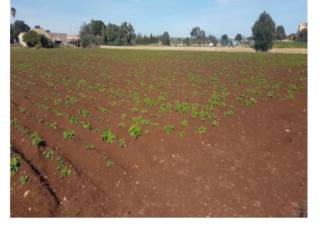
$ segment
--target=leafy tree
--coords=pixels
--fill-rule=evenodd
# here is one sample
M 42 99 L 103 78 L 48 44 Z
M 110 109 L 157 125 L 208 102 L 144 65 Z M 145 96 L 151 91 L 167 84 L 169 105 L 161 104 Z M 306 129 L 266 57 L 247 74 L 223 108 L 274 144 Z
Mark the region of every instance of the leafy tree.
M 282 40 L 286 38 L 285 30 L 283 26 L 281 25 L 280 25 L 276 27 L 276 39 L 278 40 Z
M 12 26 L 12 34 L 11 36 L 13 40 L 18 41 L 18 35 L 22 32 L 27 32 L 31 29 L 30 28 L 26 23 L 25 25 L 24 21 L 16 20 Z
M 194 27 L 191 31 L 190 33 L 191 37 L 192 38 L 196 39 L 200 35 L 200 31 L 201 31 L 200 27 L 196 26 L 198 27 Z
M 201 30 L 199 26 L 195 27 L 191 30 L 190 34 L 192 39 L 198 43 L 198 44 L 202 44 L 204 43 L 206 38 L 205 33 L 205 31 Z
M 130 23 L 124 22 L 120 25 L 119 29 L 121 42 L 124 44 L 122 45 L 132 45 L 133 41 L 135 38 L 135 34 L 133 26 Z
M 229 43 L 229 39 L 227 35 L 228 34 L 224 34 L 223 36 L 222 34 L 221 41 L 221 45 L 223 46 L 227 46 Z
M 146 36 L 146 35 L 143 36 L 140 34 L 139 33 L 135 39 L 135 44 L 142 45 L 155 44 L 159 43 L 160 37 L 161 36 L 153 36 L 151 33 L 150 36 Z
M 218 42 L 217 38 L 215 36 L 209 35 L 207 40 L 209 43 L 213 43 L 214 46 L 216 46 Z
M 243 39 L 243 37 L 240 33 L 236 35 L 235 40 L 239 42 L 241 42 Z
M 40 46 L 46 48 L 52 48 L 54 47 L 54 43 L 49 39 L 47 38 L 43 35 L 39 35 L 40 39 L 39 40 Z
M 273 20 L 269 14 L 264 11 L 259 17 L 259 19 L 257 20 L 252 28 L 252 31 L 255 43 L 254 48 L 258 51 L 267 51 L 272 48 L 273 42 L 275 35 L 275 24 Z
M 105 25 L 103 21 L 99 20 L 91 20 L 91 22 L 89 24 L 89 28 L 91 33 L 96 36 L 98 35 L 102 36 L 103 29 L 105 28 Z
M 160 38 L 162 45 L 168 45 L 169 47 L 170 43 L 170 37 L 168 32 L 164 32 L 161 36 Z
M 124 22 L 119 26 L 115 24 L 110 23 L 105 25 L 103 21 L 99 20 L 91 20 L 90 24 L 83 24 L 80 29 L 80 34 L 79 32 L 81 42 L 83 47 L 92 47 L 103 44 L 112 45 L 133 45 L 135 37 L 134 27 L 130 23 Z
M 110 23 L 106 26 L 105 33 L 105 43 L 109 45 L 114 45 L 115 41 L 120 38 L 120 27 L 115 24 Z
M 96 43 L 94 34 L 90 31 L 90 26 L 87 24 L 83 24 L 81 27 L 79 35 L 82 46 L 82 47 L 86 48 L 87 47 L 91 47 L 95 46 Z
M 36 47 L 34 46 L 39 45 L 41 44 L 40 41 L 40 35 L 36 32 L 32 30 L 30 31 L 29 31 L 25 34 L 23 36 L 23 40 L 27 45 L 29 47 Z

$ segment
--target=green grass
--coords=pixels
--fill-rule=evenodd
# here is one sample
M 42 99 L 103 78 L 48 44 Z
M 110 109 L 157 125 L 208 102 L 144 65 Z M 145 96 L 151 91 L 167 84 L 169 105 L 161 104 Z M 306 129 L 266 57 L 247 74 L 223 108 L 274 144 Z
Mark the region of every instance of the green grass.
M 273 48 L 307 48 L 307 42 L 302 42 L 296 41 L 290 42 L 276 41 L 275 43 L 274 41 Z

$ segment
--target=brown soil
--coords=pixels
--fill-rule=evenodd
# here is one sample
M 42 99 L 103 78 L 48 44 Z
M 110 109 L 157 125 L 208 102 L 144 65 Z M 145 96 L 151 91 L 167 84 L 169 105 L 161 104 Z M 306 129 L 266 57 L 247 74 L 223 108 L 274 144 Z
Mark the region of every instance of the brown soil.
M 305 216 L 307 211 L 307 105 L 306 88 L 293 99 L 280 99 L 262 100 L 250 107 L 238 104 L 236 100 L 230 100 L 229 104 L 235 105 L 235 116 L 226 119 L 220 115 L 219 127 L 212 129 L 205 123 L 188 115 L 182 118 L 173 113 L 158 115 L 152 115 L 159 106 L 147 108 L 150 113 L 147 118 L 160 124 L 160 127 L 144 127 L 148 131 L 136 140 L 128 136 L 128 126 L 124 129 L 113 127 L 121 122 L 120 115 L 124 112 L 129 113 L 134 104 L 125 97 L 119 99 L 114 108 L 109 105 L 111 101 L 106 95 L 92 92 L 84 92 L 85 96 L 78 91 L 59 84 L 55 91 L 48 89 L 47 82 L 41 74 L 47 71 L 56 72 L 59 80 L 63 78 L 87 79 L 93 82 L 103 82 L 101 67 L 105 66 L 113 77 L 108 87 L 119 88 L 125 91 L 136 88 L 117 81 L 117 79 L 134 79 L 132 69 L 140 66 L 140 62 L 129 63 L 124 61 L 122 65 L 113 58 L 100 63 L 104 56 L 90 56 L 92 64 L 83 68 L 73 65 L 66 60 L 67 66 L 57 65 L 46 68 L 40 57 L 32 72 L 18 71 L 14 66 L 25 61 L 15 52 L 12 59 L 11 101 L 11 119 L 17 118 L 25 128 L 32 132 L 37 131 L 47 144 L 38 148 L 32 146 L 30 138 L 12 126 L 11 131 L 12 151 L 21 154 L 24 160 L 20 172 L 11 178 L 11 217 L 215 217 L 294 217 Z M 174 60 L 160 62 L 145 62 L 143 78 L 147 84 L 154 83 L 157 89 L 148 91 L 149 98 L 159 96 L 159 91 L 169 90 L 169 98 L 193 102 L 205 102 L 210 91 L 202 82 L 195 87 L 184 81 L 186 72 L 191 70 L 205 76 L 209 76 L 213 69 L 218 69 L 227 62 L 210 61 L 202 64 L 190 60 L 186 54 L 184 64 L 178 65 Z M 67 118 L 57 116 L 51 111 L 44 111 L 34 106 L 41 101 L 51 108 L 72 115 L 78 114 L 79 109 L 86 109 L 91 113 L 90 124 L 102 130 L 110 125 L 117 136 L 126 138 L 127 147 L 121 150 L 117 143 L 109 144 L 101 141 L 101 134 L 70 123 Z M 306 71 L 306 66 L 298 67 L 291 73 L 279 68 L 260 66 L 270 79 L 276 78 L 285 82 L 292 81 L 291 77 Z M 72 172 L 70 176 L 60 178 L 55 160 L 48 160 L 43 157 L 43 151 L 53 150 L 57 155 L 62 156 Z M 232 84 L 228 78 L 237 77 L 240 69 L 248 63 L 239 61 L 229 61 L 228 70 L 231 74 L 221 78 L 227 87 Z M 176 132 L 183 130 L 179 124 L 182 119 L 187 119 L 189 123 L 185 137 L 181 138 L 178 134 L 164 134 L 163 125 L 171 124 L 177 127 Z M 74 94 L 79 100 L 76 107 L 56 106 L 52 100 Z M 73 129 L 76 133 L 76 138 L 64 142 L 62 134 L 65 129 Z M 174 82 L 181 85 L 162 85 L 159 76 L 166 78 L 175 77 Z M 208 131 L 200 136 L 190 125 L 198 126 L 207 125 Z M 28 184 L 21 185 L 18 178 L 23 173 L 29 176 Z M 101 157 L 105 155 L 114 162 L 109 168 Z M 95 151 L 89 151 L 84 148 L 89 143 L 95 143 Z M 197 87 L 203 96 L 193 96 L 189 95 Z M 48 128 L 48 123 L 57 122 L 58 126 L 56 130 Z M 107 105 L 110 113 L 103 113 L 97 109 Z M 256 68 L 248 68 L 247 76 L 254 72 Z M 55 51 L 51 57 L 62 59 Z M 28 112 L 21 112 L 18 107 L 24 107 Z M 46 96 L 49 100 L 42 100 L 41 96 Z M 151 82 L 155 75 L 156 81 Z

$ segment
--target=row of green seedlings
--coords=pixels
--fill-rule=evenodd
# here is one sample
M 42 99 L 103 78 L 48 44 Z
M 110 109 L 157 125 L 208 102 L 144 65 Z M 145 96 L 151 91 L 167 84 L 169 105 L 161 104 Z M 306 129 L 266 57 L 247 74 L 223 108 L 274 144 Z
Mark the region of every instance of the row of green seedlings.
M 12 126 L 18 129 L 18 132 L 23 133 L 21 134 L 29 135 L 32 145 L 37 148 L 41 146 L 45 146 L 46 145 L 45 141 L 41 138 L 37 132 L 32 132 L 28 129 L 23 126 L 17 119 L 13 119 L 12 121 L 11 119 L 11 126 Z M 64 161 L 62 157 L 59 157 L 55 160 L 57 160 L 58 167 L 57 168 L 60 173 L 60 176 L 63 177 L 70 175 L 71 171 L 64 163 Z M 43 151 L 43 156 L 48 159 L 51 159 L 53 156 L 53 152 L 52 150 L 48 152 L 47 151 Z
M 10 172 L 11 176 L 13 176 L 17 174 L 19 172 L 22 165 L 22 159 L 21 155 L 16 153 L 12 153 L 11 155 L 10 162 Z M 20 175 L 19 180 L 20 184 L 25 185 L 29 181 L 29 177 L 25 174 L 21 174 L 23 175 Z
M 70 175 L 71 173 L 71 166 L 68 167 L 65 162 L 63 158 L 64 157 L 58 156 L 55 157 L 55 152 L 52 150 L 44 150 L 42 153 L 42 155 L 45 159 L 50 160 L 55 160 L 57 164 L 57 169 L 59 173 L 61 179 Z

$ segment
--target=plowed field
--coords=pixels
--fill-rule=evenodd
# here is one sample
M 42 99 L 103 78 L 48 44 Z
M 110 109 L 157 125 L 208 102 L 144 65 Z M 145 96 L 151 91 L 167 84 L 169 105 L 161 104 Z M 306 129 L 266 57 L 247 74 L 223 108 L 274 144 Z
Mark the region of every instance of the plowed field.
M 307 55 L 283 54 L 236 53 L 94 49 L 11 49 L 11 217 L 270 217 L 298 217 L 307 215 Z

